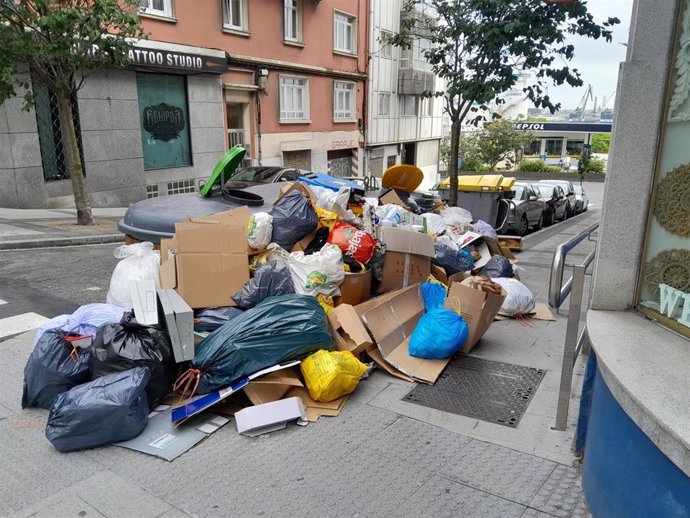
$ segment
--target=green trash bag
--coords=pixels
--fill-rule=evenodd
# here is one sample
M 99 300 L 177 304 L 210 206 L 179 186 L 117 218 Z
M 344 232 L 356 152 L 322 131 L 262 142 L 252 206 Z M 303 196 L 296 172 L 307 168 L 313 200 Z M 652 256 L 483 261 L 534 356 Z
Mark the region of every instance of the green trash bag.
M 191 368 L 179 378 L 175 388 L 186 395 L 203 394 L 225 387 L 243 377 L 277 364 L 303 358 L 321 349 L 332 350 L 334 346 L 326 313 L 313 296 L 291 294 L 268 298 L 222 326 L 202 341 L 197 347 Z

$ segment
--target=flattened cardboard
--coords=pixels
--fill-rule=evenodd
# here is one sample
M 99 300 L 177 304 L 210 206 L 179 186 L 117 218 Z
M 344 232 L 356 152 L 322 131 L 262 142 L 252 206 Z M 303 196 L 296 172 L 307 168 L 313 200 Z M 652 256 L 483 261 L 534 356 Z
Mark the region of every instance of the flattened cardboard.
M 172 289 L 176 288 L 177 284 L 176 261 L 174 256 L 172 256 L 167 259 L 160 265 L 159 272 L 159 277 L 160 285 L 162 289 Z
M 433 384 L 451 359 L 433 360 L 414 358 L 408 354 L 408 343 L 411 335 L 419 319 L 424 312 L 424 305 L 419 285 L 415 285 L 400 292 L 393 297 L 366 312 L 362 317 L 370 331 L 384 360 L 397 370 L 423 383 Z
M 234 306 L 231 296 L 239 292 L 249 279 L 248 262 L 246 254 L 226 253 L 182 253 L 175 256 L 177 275 L 177 291 L 187 303 L 191 307 L 195 309 L 208 307 L 229 306 Z
M 398 252 L 419 255 L 431 258 L 435 257 L 434 240 L 430 235 L 424 234 L 411 230 L 388 227 L 380 228 L 381 232 L 381 241 L 386 244 L 386 252 Z
M 361 317 L 368 311 L 373 308 L 384 302 L 389 300 L 406 289 L 406 288 L 399 289 L 382 294 L 367 301 L 354 306 L 355 312 Z
M 313 203 L 316 203 L 317 197 L 307 184 L 299 182 L 294 182 L 287 185 L 280 190 L 280 194 L 276 201 L 274 202 L 274 206 L 277 205 L 278 201 L 284 197 L 284 196 L 293 191 L 297 191 L 308 197 Z
M 331 402 L 319 402 L 312 399 L 307 389 L 303 387 L 295 387 L 288 392 L 287 397 L 299 397 L 305 407 L 308 421 L 313 422 L 317 421 L 320 417 L 325 416 L 334 417 L 340 414 L 349 396 L 345 395 Z
M 390 189 L 377 199 L 381 205 L 392 204 L 397 205 L 402 207 L 406 207 L 406 205 L 399 196 L 394 189 Z
M 251 217 L 251 212 L 249 208 L 244 206 L 231 210 L 213 214 L 199 218 L 189 220 L 193 222 L 214 222 L 226 225 L 242 227 L 244 234 L 244 241 L 246 244 L 247 253 L 251 254 L 257 252 L 249 246 L 246 238 L 246 234 L 249 221 Z
M 283 364 L 279 364 L 262 370 L 238 380 L 226 388 L 192 398 L 187 401 L 183 404 L 173 409 L 171 417 L 173 422 L 181 422 L 203 411 L 204 411 L 245 387 L 253 380 L 266 374 L 298 365 L 302 362 L 300 360 Z
M 537 320 L 550 321 L 555 321 L 556 319 L 547 304 L 541 303 L 536 303 L 533 312 L 526 315 L 526 317 Z M 495 320 L 509 320 L 514 318 L 504 315 L 496 315 Z
M 469 333 L 466 341 L 460 351 L 467 353 L 471 351 L 488 329 L 496 316 L 506 296 L 505 290 L 503 290 L 502 295 L 490 294 L 478 289 L 475 289 L 457 282 L 453 282 L 450 286 L 445 306 L 450 309 L 451 307 L 451 299 L 455 297 L 459 300 L 463 318 L 468 326 Z
M 306 412 L 304 405 L 298 396 L 246 408 L 234 414 L 238 433 L 252 437 L 285 428 L 288 422 L 294 421 L 301 426 L 305 426 L 308 422 Z
M 367 354 L 378 366 L 391 375 L 408 382 L 415 382 L 415 379 L 397 370 L 384 359 L 381 353 L 378 348 L 371 348 L 366 351 Z
M 282 370 L 270 373 L 255 379 L 243 388 L 244 393 L 252 404 L 257 405 L 271 402 L 279 400 L 283 398 L 289 390 L 295 387 L 303 387 L 298 371 L 294 368 Z
M 184 453 L 229 422 L 227 418 L 214 414 L 207 414 L 178 427 L 171 420 L 169 411 L 154 413 L 149 417 L 146 427 L 140 435 L 131 440 L 117 443 L 115 445 L 161 458 L 168 461 L 172 461 Z
M 339 351 L 349 351 L 358 356 L 373 345 L 373 341 L 353 306 L 346 304 L 341 304 L 334 309 L 328 317 L 334 339 Z

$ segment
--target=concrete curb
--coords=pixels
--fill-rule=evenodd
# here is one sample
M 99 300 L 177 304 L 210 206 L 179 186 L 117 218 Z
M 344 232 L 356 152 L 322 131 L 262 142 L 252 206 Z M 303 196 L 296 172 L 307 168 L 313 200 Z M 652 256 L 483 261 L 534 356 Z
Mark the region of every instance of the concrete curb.
M 125 238 L 124 234 L 120 233 L 116 234 L 92 235 L 72 237 L 51 237 L 27 240 L 5 241 L 0 241 L 0 250 L 30 249 L 39 248 L 86 245 L 95 244 L 102 244 L 124 242 Z

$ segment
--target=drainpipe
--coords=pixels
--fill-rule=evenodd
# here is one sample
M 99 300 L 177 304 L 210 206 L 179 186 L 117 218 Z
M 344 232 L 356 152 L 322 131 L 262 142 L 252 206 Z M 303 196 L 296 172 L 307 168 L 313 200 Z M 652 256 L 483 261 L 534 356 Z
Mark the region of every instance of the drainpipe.
M 369 45 L 370 41 L 370 23 L 373 13 L 372 0 L 369 0 L 369 11 L 366 17 L 365 28 L 365 57 L 364 72 L 367 78 L 363 81 L 362 118 L 362 126 L 361 131 L 363 139 L 362 176 L 365 178 L 369 176 L 368 163 L 368 149 L 367 138 L 368 116 L 368 104 L 369 78 L 368 72 L 370 61 Z M 358 0 L 358 16 L 360 12 L 360 4 Z
M 261 102 L 260 97 L 262 92 L 260 82 L 260 78 L 259 69 L 254 70 L 255 82 L 259 89 L 254 91 L 256 106 L 256 114 L 257 136 L 257 157 L 258 165 L 262 165 L 262 144 L 261 121 L 262 120 L 261 113 Z

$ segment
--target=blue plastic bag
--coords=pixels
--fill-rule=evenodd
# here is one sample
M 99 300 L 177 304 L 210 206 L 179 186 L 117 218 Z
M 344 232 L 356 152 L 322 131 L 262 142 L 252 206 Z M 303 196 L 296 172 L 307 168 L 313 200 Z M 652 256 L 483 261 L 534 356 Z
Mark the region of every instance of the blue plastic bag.
M 426 282 L 422 284 L 421 289 L 425 305 L 425 310 L 428 311 L 432 309 L 438 309 L 443 308 L 446 296 L 446 290 L 442 285 L 437 283 Z
M 468 336 L 469 332 L 467 325 L 462 317 L 453 311 L 445 309 L 431 309 L 421 317 L 412 333 L 408 348 L 410 356 L 426 359 L 446 359 L 451 357 L 462 347 Z

